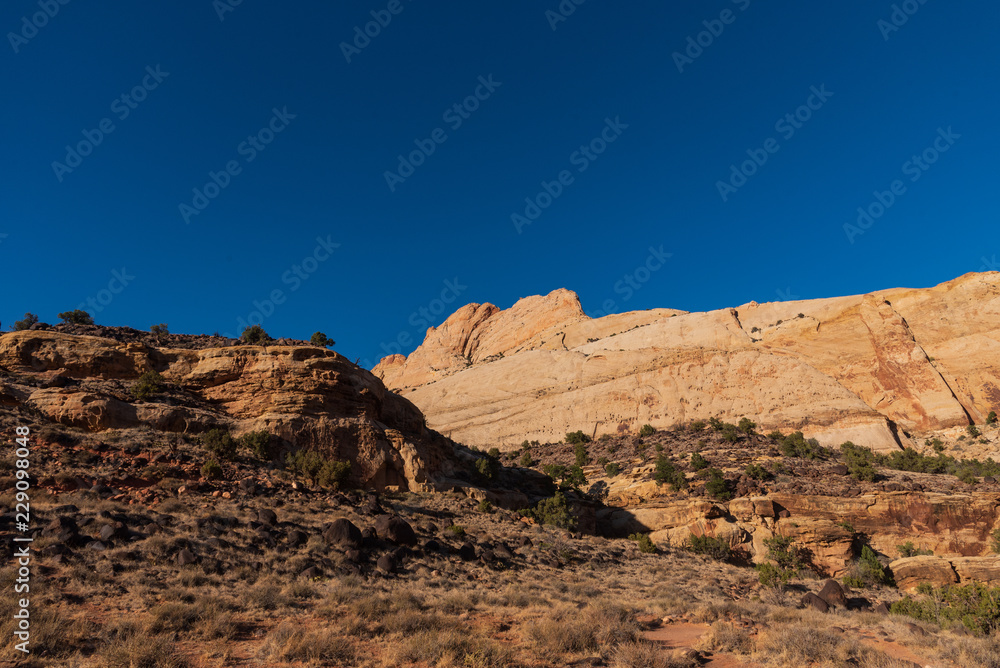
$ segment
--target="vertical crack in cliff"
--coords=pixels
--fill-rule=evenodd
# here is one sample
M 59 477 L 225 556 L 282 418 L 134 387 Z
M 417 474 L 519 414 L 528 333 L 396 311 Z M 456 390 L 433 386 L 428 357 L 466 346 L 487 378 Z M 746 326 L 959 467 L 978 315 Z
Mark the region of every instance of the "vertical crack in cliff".
M 926 358 L 928 367 L 932 370 L 933 374 L 937 376 L 948 390 L 949 393 L 959 406 L 966 417 L 969 424 L 975 424 L 968 409 L 957 395 L 954 389 L 944 376 L 931 361 L 931 359 L 909 326 L 904 316 L 896 310 L 888 300 L 883 301 L 889 308 L 899 319 L 908 335 L 914 344 Z
M 751 344 L 757 342 L 750 333 L 745 330 L 739 317 L 738 309 L 732 308 L 728 310 L 735 323 L 747 338 Z

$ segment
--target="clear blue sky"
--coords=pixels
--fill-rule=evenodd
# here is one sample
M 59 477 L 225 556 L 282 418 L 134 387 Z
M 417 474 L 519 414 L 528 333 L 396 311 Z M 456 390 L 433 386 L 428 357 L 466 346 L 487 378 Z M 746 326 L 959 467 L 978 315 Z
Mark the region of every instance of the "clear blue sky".
M 165 321 L 174 332 L 233 334 L 276 289 L 282 294 L 262 324 L 271 335 L 306 338 L 318 329 L 337 340 L 337 351 L 371 364 L 388 351 L 410 352 L 432 325 L 463 303 L 489 301 L 505 308 L 521 297 L 564 287 L 577 291 L 589 313 L 663 307 L 703 310 L 756 301 L 832 296 L 897 286 L 928 286 L 980 268 L 999 254 L 998 219 L 1000 8 L 992 1 L 903 3 L 914 14 L 893 16 L 892 2 L 765 3 L 761 0 L 616 3 L 588 0 L 563 18 L 558 0 L 438 4 L 424 0 L 277 3 L 249 0 L 222 12 L 226 0 L 159 3 L 8 0 L 0 11 L 4 166 L 0 253 L 5 273 L 0 312 L 4 329 L 28 310 L 53 323 L 57 313 L 93 300 L 97 322 L 143 328 Z M 895 200 L 858 235 L 844 230 L 863 207 L 880 214 L 874 191 Z M 531 224 L 514 224 L 544 188 L 556 194 Z M 411 173 L 397 158 L 420 150 L 434 148 Z M 211 183 L 209 172 L 226 185 L 203 202 L 192 192 Z M 734 178 L 749 152 L 767 161 Z M 345 48 L 378 17 L 388 25 L 368 27 L 376 36 Z

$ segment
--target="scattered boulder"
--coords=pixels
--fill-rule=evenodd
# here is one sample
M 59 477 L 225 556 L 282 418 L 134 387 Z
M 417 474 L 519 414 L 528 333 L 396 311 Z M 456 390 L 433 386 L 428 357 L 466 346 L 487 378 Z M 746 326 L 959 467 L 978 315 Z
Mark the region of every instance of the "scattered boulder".
M 466 542 L 459 548 L 458 555 L 464 561 L 472 561 L 476 559 L 476 548 L 472 543 Z
M 417 537 L 413 529 L 409 523 L 401 517 L 393 515 L 379 515 L 375 521 L 375 529 L 379 535 L 384 539 L 399 545 L 415 546 L 417 543 Z
M 308 539 L 308 535 L 304 532 L 297 530 L 295 530 L 288 532 L 287 541 L 290 547 L 298 547 L 307 543 Z
M 377 569 L 384 574 L 390 574 L 396 571 L 396 562 L 391 554 L 386 553 L 381 555 L 377 560 L 376 565 Z
M 884 602 L 879 602 L 874 608 L 874 612 L 880 614 L 884 615 L 888 615 L 890 612 L 889 606 Z
M 267 509 L 259 509 L 257 514 L 258 516 L 258 521 L 269 526 L 277 526 L 277 515 L 273 510 Z
M 811 607 L 819 612 L 826 613 L 829 609 L 830 606 L 820 597 L 810 592 L 805 594 L 802 598 L 802 605 L 805 607 Z
M 175 558 L 176 562 L 179 566 L 183 566 L 195 563 L 197 560 L 196 556 L 189 550 L 185 548 L 181 550 L 177 553 Z
M 323 538 L 330 545 L 334 545 L 347 547 L 357 550 L 363 545 L 363 538 L 361 530 L 351 522 L 343 517 L 332 522 L 323 532 Z
M 840 584 L 834 580 L 828 579 L 819 593 L 817 595 L 830 606 L 835 607 L 846 608 L 848 604 L 846 596 Z

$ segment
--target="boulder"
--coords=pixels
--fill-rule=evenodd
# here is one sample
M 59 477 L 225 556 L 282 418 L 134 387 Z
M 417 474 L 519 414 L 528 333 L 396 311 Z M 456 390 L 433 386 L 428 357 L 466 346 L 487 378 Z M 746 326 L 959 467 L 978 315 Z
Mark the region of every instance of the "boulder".
M 359 549 L 363 543 L 363 538 L 360 529 L 351 522 L 344 518 L 340 518 L 331 523 L 323 532 L 323 538 L 330 546 L 337 546 L 355 549 Z
M 415 546 L 417 543 L 417 537 L 411 525 L 399 516 L 381 515 L 375 519 L 375 529 L 381 538 L 399 545 Z
M 176 554 L 175 559 L 176 563 L 180 566 L 183 566 L 195 563 L 197 560 L 196 556 L 188 549 L 182 549 Z
M 392 574 L 397 568 L 395 560 L 391 554 L 382 554 L 377 558 L 376 566 L 378 570 L 385 574 Z
M 959 582 L 958 577 L 950 562 L 946 559 L 936 556 L 915 556 L 896 560 L 890 563 L 889 568 L 899 589 L 906 591 L 914 591 L 920 583 L 926 582 L 935 587 L 941 587 Z
M 810 592 L 805 594 L 802 598 L 802 603 L 803 607 L 811 607 L 816 610 L 823 613 L 827 612 L 830 606 L 820 597 Z
M 270 509 L 262 509 L 264 508 L 258 510 L 257 517 L 258 515 L 258 521 L 269 526 L 276 526 L 278 521 L 276 513 Z
M 825 601 L 829 606 L 833 607 L 848 608 L 848 603 L 847 598 L 840 584 L 834 580 L 828 579 L 821 590 L 817 595 Z

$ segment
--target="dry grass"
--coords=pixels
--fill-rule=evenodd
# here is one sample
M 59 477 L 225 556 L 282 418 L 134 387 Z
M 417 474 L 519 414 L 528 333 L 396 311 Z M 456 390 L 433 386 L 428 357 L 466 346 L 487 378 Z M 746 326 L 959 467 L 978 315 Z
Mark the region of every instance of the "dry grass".
M 326 666 L 332 661 L 340 663 L 353 661 L 355 654 L 354 647 L 339 633 L 332 629 L 305 630 L 299 625 L 289 622 L 282 622 L 268 633 L 258 653 L 261 659 L 269 661 L 302 661 L 307 665 Z
M 612 656 L 611 668 L 694 668 L 700 664 L 697 659 L 687 657 L 675 652 L 666 651 L 649 642 L 627 642 L 616 647 Z
M 151 636 L 135 633 L 110 641 L 97 656 L 92 665 L 104 668 L 188 668 L 189 663 L 179 655 L 173 642 L 164 636 Z

